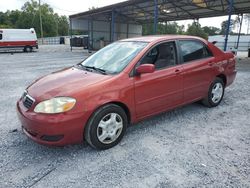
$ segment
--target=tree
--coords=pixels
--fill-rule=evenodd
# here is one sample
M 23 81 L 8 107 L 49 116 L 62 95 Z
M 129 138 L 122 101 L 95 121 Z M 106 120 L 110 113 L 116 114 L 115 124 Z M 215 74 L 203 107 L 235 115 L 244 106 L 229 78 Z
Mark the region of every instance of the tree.
M 203 31 L 207 34 L 209 35 L 207 36 L 211 36 L 220 34 L 220 32 L 221 32 L 219 28 L 211 26 L 204 26 L 206 27 L 202 27 Z
M 39 5 L 37 1 L 33 0 L 32 0 L 25 3 L 20 11 L 18 10 L 8 11 L 4 12 L 6 13 L 0 12 L 0 27 L 3 28 L 19 28 L 24 29 L 31 28 L 35 28 L 36 31 L 39 38 L 41 36 L 40 31 L 39 9 Z M 46 37 L 50 37 L 60 35 L 68 35 L 69 25 L 68 20 L 66 16 L 59 16 L 58 14 L 54 13 L 53 9 L 47 4 L 43 4 L 41 5 L 41 9 L 43 24 L 43 28 L 44 36 Z
M 9 21 L 14 28 L 16 24 L 20 17 L 21 13 L 19 10 L 14 10 L 10 11 L 7 11 L 7 13 Z
M 176 34 L 177 32 L 177 23 L 175 22 L 162 22 L 164 23 L 160 23 L 158 26 L 158 33 L 161 34 Z
M 177 34 L 183 35 L 184 33 L 185 35 L 185 26 L 184 25 L 180 25 L 180 27 L 178 24 L 178 30 Z
M 146 23 L 148 24 L 143 24 L 142 27 L 142 35 L 150 35 L 154 34 L 153 23 Z
M 225 35 L 227 30 L 228 24 L 228 20 L 226 20 L 222 22 L 221 25 L 221 33 L 219 34 Z M 229 27 L 229 33 L 232 33 L 233 28 L 235 27 L 235 22 L 236 24 L 235 20 L 231 19 L 231 21 Z
M 202 29 L 200 24 L 196 22 L 192 22 L 194 23 L 188 25 L 188 28 L 186 33 L 187 35 L 198 36 L 205 39 L 208 39 L 208 34 L 204 32 L 204 30 Z
M 35 28 L 36 31 L 38 36 L 40 37 L 41 35 L 40 30 L 39 11 L 39 4 L 36 2 L 38 1 L 31 0 L 30 2 L 26 2 L 22 8 L 22 12 L 20 18 L 17 23 L 17 26 L 20 28 Z M 48 4 L 43 4 L 41 5 L 41 9 L 43 24 L 43 32 L 45 37 L 52 36 L 56 36 L 57 33 L 56 22 L 53 10 Z
M 0 28 L 10 28 L 11 26 L 11 24 L 8 17 L 7 12 L 6 13 L 2 12 L 0 12 Z
M 157 30 L 157 34 L 183 34 L 184 32 L 184 26 L 182 25 L 180 26 L 176 23 L 178 22 L 160 22 L 159 24 L 158 22 Z M 154 34 L 154 24 L 152 23 L 147 24 L 143 25 L 143 35 L 150 35 Z
M 58 26 L 58 35 L 61 36 L 65 36 L 69 34 L 69 25 L 68 18 L 66 16 L 62 16 L 57 18 Z

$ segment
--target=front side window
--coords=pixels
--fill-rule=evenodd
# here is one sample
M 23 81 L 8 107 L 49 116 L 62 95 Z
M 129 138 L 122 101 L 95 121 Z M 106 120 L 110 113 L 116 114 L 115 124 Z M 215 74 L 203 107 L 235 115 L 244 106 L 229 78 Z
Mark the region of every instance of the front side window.
M 142 49 L 146 47 L 148 43 L 144 42 L 116 42 L 109 45 L 98 51 L 94 54 L 85 60 L 81 63 L 82 66 L 91 67 L 92 67 L 103 70 L 107 73 L 111 74 L 115 74 L 121 72 L 138 54 Z
M 173 42 L 167 42 L 158 45 L 150 50 L 143 58 L 140 62 L 142 62 L 139 64 L 154 64 L 156 69 L 161 69 L 172 66 L 176 64 L 176 52 L 175 43 Z
M 2 34 L 0 32 L 0 40 L 2 40 Z
M 206 46 L 202 43 L 198 41 L 186 40 L 182 40 L 180 41 L 179 42 L 181 51 L 183 58 L 183 62 L 185 63 L 187 62 L 192 61 L 209 57 L 213 56 Z

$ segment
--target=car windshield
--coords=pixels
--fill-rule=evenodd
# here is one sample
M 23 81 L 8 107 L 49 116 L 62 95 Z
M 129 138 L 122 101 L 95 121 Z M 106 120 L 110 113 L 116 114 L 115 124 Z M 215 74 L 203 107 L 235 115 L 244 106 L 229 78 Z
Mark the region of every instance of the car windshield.
M 80 65 L 87 68 L 91 68 L 95 70 L 100 70 L 108 74 L 113 74 L 120 73 L 131 61 L 148 43 L 144 42 L 116 42 L 109 45 L 98 51 L 94 54 L 82 62 Z

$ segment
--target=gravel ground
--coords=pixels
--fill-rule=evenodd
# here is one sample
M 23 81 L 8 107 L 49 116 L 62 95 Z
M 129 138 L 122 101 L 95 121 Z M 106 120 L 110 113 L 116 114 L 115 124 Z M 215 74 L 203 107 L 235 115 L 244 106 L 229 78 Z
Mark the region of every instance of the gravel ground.
M 76 64 L 88 54 L 76 49 L 71 53 L 68 48 L 61 46 L 41 46 L 39 52 L 29 53 L 0 53 L 0 93 L 1 97 L 0 116 L 0 187 L 101 187 L 153 187 L 157 188 L 174 187 L 250 187 L 250 123 L 249 119 L 250 109 L 250 100 L 249 96 L 250 90 L 250 59 L 241 60 L 238 66 L 239 71 L 235 83 L 226 90 L 225 97 L 220 106 L 210 109 L 198 104 L 192 104 L 154 117 L 130 127 L 121 143 L 115 147 L 105 151 L 96 151 L 89 147 L 86 143 L 58 148 L 47 147 L 39 145 L 28 139 L 21 131 L 15 110 L 15 103 L 22 93 L 25 87 L 38 77 L 59 69 Z

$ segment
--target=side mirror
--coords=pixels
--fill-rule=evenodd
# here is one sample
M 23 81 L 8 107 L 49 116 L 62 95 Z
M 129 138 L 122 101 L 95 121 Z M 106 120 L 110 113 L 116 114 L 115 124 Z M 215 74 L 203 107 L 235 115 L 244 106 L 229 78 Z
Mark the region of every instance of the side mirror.
M 152 73 L 155 71 L 155 65 L 151 64 L 142 64 L 144 65 L 140 65 L 140 66 L 136 68 L 136 74 Z

